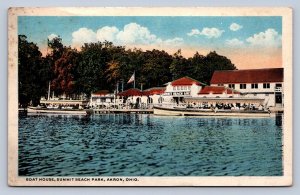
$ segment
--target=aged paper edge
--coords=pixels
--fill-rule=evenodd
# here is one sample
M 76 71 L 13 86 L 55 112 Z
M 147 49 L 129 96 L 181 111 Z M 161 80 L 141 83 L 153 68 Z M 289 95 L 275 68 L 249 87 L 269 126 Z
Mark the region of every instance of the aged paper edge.
M 292 186 L 292 157 L 293 153 L 292 146 L 292 135 L 292 121 L 293 117 L 292 100 L 293 93 L 292 92 L 292 36 L 292 9 L 285 7 L 258 7 L 254 8 L 246 7 L 224 7 L 220 8 L 212 7 L 187 7 L 183 8 L 173 7 L 150 7 L 146 8 L 138 7 L 131 8 L 121 7 L 107 7 L 97 8 L 93 7 L 45 8 L 37 8 L 39 7 L 25 8 L 20 7 L 18 8 L 10 8 L 8 11 L 8 105 L 8 185 L 13 186 Z M 270 176 L 264 176 L 218 177 L 214 176 L 208 177 L 204 176 L 194 177 L 121 177 L 125 180 L 134 180 L 125 182 L 117 181 L 107 181 L 103 182 L 95 181 L 82 181 L 100 178 L 106 179 L 109 177 L 72 177 L 75 181 L 26 181 L 26 177 L 19 177 L 18 174 L 18 67 L 18 31 L 17 20 L 18 16 L 282 16 L 282 58 L 284 70 L 284 90 L 285 94 L 284 103 L 285 107 L 283 131 L 283 176 L 278 176 L 274 177 Z M 46 180 L 60 177 L 36 177 L 42 180 Z

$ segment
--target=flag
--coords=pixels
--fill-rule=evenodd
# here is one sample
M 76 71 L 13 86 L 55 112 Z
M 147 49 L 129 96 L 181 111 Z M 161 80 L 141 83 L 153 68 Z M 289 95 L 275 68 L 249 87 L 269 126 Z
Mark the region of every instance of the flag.
M 135 73 L 133 73 L 133 74 L 130 78 L 127 83 L 131 83 L 135 81 Z

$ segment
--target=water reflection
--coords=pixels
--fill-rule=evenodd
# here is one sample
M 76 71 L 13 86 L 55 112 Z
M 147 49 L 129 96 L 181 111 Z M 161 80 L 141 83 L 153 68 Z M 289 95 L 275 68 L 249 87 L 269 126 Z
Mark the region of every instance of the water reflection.
M 275 121 L 277 126 L 282 126 L 283 124 L 283 113 L 276 113 L 275 117 Z
M 282 129 L 277 124 L 277 116 L 273 118 L 211 118 L 189 117 L 163 117 L 144 114 L 106 114 L 86 117 L 44 116 L 36 116 L 20 117 L 19 124 L 19 175 L 26 176 L 160 176 L 192 176 L 229 175 L 233 176 L 246 175 L 254 175 L 258 176 L 265 175 L 282 175 Z

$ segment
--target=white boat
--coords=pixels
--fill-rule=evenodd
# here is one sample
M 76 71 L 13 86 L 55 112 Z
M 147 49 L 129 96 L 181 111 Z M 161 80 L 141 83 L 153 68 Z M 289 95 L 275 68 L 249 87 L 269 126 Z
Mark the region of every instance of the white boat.
M 217 109 L 213 109 L 193 108 L 180 108 L 176 107 L 174 108 L 158 106 L 153 106 L 153 111 L 154 115 L 175 116 L 223 116 L 244 117 L 270 117 L 270 113 L 269 111 L 261 110 L 237 110 Z
M 62 115 L 60 114 L 73 115 L 86 115 L 92 113 L 88 110 L 83 108 L 83 106 L 87 105 L 88 101 L 89 100 L 81 100 L 63 99 L 55 98 L 53 92 L 53 96 L 54 97 L 50 98 L 50 83 L 49 81 L 48 98 L 46 99 L 41 97 L 40 104 L 44 106 L 30 107 L 27 108 L 27 113 L 30 114 L 57 114 Z
M 59 114 L 76 115 L 87 115 L 88 113 L 88 111 L 83 109 L 66 109 L 50 108 L 34 107 L 28 107 L 27 109 L 27 113 L 30 114 Z

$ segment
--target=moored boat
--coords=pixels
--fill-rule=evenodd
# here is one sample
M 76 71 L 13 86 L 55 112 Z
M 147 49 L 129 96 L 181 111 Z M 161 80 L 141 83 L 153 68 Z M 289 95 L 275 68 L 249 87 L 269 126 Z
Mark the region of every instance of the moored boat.
M 153 110 L 154 115 L 175 116 L 224 116 L 245 117 L 267 117 L 271 116 L 269 111 L 261 110 L 234 110 L 218 109 L 188 108 L 169 107 L 155 106 L 154 105 Z
M 28 107 L 27 109 L 27 113 L 30 114 L 60 114 L 77 115 L 86 115 L 88 114 L 87 110 L 83 109 L 72 109 L 66 108 L 68 109 L 50 108 L 34 107 Z

